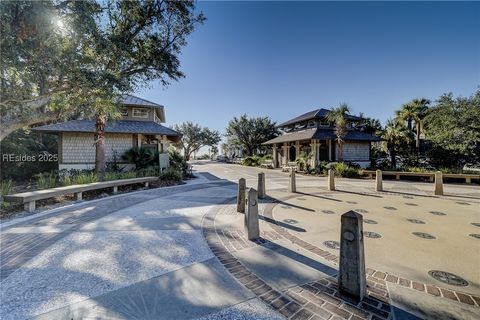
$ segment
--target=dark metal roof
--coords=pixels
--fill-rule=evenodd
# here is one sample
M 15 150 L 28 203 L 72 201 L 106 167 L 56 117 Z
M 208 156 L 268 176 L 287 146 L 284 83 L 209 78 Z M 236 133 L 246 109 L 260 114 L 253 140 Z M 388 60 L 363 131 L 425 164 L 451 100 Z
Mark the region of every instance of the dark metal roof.
M 321 140 L 335 140 L 336 136 L 333 129 L 308 129 L 306 130 L 298 131 L 284 134 L 280 136 L 268 141 L 262 144 L 272 144 L 277 143 L 290 142 L 300 140 L 318 139 Z M 376 136 L 372 135 L 362 132 L 353 130 L 349 130 L 344 140 L 347 141 L 381 141 L 381 139 Z
M 121 95 L 118 101 L 119 104 L 124 105 L 141 106 L 155 108 L 159 108 L 163 109 L 164 107 L 165 106 L 143 99 L 132 95 L 126 94 L 122 94 L 124 95 Z
M 321 108 L 306 113 L 287 121 L 278 125 L 277 127 L 283 127 L 297 123 L 309 120 L 316 119 L 321 119 L 326 117 L 326 116 L 331 110 Z M 362 118 L 355 116 L 351 115 L 347 115 L 347 119 L 354 121 L 357 121 L 362 119 Z
M 107 121 L 105 132 L 110 133 L 124 133 L 156 135 L 165 135 L 173 137 L 180 137 L 181 134 L 169 128 L 152 121 L 142 121 L 120 120 Z M 73 120 L 65 122 L 42 126 L 33 128 L 32 130 L 50 133 L 69 132 L 89 132 L 93 133 L 95 129 L 95 121 L 91 120 Z
M 151 108 L 156 109 L 159 115 L 160 120 L 162 123 L 166 121 L 165 115 L 164 106 L 144 99 L 132 95 L 126 94 L 124 94 L 119 97 L 118 103 L 123 106 L 135 106 Z
M 264 144 L 270 144 L 287 142 L 301 140 L 305 140 L 312 139 L 315 133 L 316 133 L 316 129 L 309 129 L 305 130 L 288 133 L 283 134 L 275 138 L 263 143 Z

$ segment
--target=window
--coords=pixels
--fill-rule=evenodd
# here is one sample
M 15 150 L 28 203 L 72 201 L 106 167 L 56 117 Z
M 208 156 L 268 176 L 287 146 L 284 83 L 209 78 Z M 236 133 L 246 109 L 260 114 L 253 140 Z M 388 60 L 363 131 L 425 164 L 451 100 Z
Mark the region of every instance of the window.
M 326 120 L 320 120 L 319 123 L 320 126 L 325 127 L 329 127 L 330 125 L 330 123 Z
M 121 111 L 121 115 L 127 117 L 128 115 L 128 108 L 122 108 Z
M 133 117 L 144 118 L 148 118 L 148 109 L 144 109 L 134 108 L 133 111 Z
M 315 121 L 311 120 L 308 122 L 308 128 L 316 127 L 315 126 Z

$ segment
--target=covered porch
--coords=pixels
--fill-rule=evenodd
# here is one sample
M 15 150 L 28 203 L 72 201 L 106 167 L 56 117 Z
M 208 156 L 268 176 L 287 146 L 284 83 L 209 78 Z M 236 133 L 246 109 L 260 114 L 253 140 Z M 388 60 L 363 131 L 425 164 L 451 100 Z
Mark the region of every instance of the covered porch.
M 291 133 L 282 135 L 263 144 L 272 145 L 272 157 L 274 169 L 288 165 L 289 163 L 294 162 L 299 158 L 301 153 L 311 154 L 310 164 L 313 168 L 321 161 L 327 161 L 331 162 L 336 160 L 335 142 L 331 139 L 316 139 L 314 136 L 316 130 L 306 130 L 304 131 Z

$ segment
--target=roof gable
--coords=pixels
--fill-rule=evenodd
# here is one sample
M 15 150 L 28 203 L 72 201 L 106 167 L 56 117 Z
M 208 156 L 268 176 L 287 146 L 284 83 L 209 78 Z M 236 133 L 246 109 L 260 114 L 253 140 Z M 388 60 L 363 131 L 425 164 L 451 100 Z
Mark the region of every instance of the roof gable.
M 326 117 L 326 116 L 331 110 L 323 108 L 321 108 L 303 114 L 287 121 L 280 124 L 276 127 L 283 127 L 291 125 L 297 123 L 310 120 L 317 119 L 321 119 Z M 351 115 L 347 115 L 347 119 L 348 119 L 352 121 L 357 121 L 362 119 L 362 118 L 355 116 Z

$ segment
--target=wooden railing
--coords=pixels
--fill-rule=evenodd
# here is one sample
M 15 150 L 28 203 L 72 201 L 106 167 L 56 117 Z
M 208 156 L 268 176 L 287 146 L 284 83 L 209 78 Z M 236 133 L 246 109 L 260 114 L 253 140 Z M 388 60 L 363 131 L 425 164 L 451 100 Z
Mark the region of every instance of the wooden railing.
M 424 177 L 428 179 L 433 182 L 435 173 L 433 172 L 408 172 L 386 171 L 382 171 L 383 176 L 395 176 L 395 180 L 399 180 L 403 177 Z M 442 178 L 465 179 L 465 183 L 470 183 L 474 180 L 480 180 L 480 174 L 460 174 L 444 173 Z M 371 170 L 365 170 L 362 172 L 370 177 L 368 178 L 373 178 L 375 175 L 375 171 Z

